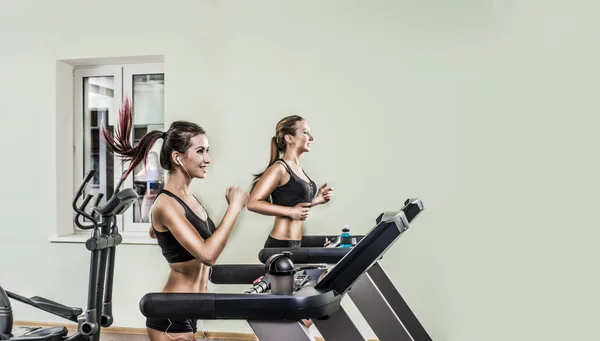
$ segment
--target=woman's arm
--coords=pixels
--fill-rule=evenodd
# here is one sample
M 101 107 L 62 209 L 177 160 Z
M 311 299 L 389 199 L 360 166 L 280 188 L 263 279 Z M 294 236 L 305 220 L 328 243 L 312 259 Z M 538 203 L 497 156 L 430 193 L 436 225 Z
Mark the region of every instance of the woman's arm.
M 247 206 L 248 210 L 265 215 L 289 217 L 289 207 L 282 206 L 273 204 L 267 201 L 268 198 L 275 188 L 279 186 L 284 175 L 286 173 L 283 165 L 277 163 L 270 166 L 258 180 L 250 195 Z
M 191 223 L 186 219 L 182 206 L 171 199 L 167 200 L 159 207 L 155 207 L 162 223 L 168 228 L 181 245 L 197 259 L 208 266 L 213 266 L 223 250 L 234 226 L 237 219 L 247 200 L 248 194 L 240 188 L 228 188 L 228 201 L 231 201 L 221 222 L 216 230 L 208 239 L 204 240 L 198 233 Z
M 267 199 L 274 189 L 280 185 L 281 181 L 287 172 L 282 164 L 276 163 L 269 167 L 261 177 L 256 184 L 250 195 L 247 206 L 248 210 L 265 215 L 274 216 L 278 216 L 290 218 L 297 220 L 305 220 L 310 210 L 310 203 L 301 203 L 293 207 L 282 206 L 273 204 L 267 201 Z

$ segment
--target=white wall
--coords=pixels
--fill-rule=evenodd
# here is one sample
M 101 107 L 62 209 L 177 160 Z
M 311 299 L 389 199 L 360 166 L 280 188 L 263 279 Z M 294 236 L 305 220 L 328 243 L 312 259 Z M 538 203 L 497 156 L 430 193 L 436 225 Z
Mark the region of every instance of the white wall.
M 27 295 L 49 296 L 67 304 L 85 306 L 88 254 L 82 244 L 51 244 L 46 239 L 56 228 L 56 177 L 63 167 L 57 158 L 55 125 L 63 120 L 56 116 L 56 59 L 164 55 L 166 78 L 166 120 L 187 119 L 200 123 L 208 130 L 214 163 L 208 179 L 193 186 L 217 221 L 225 210 L 224 187 L 234 184 L 248 186 L 253 172 L 262 170 L 269 156 L 268 142 L 278 118 L 294 112 L 306 117 L 315 135 L 313 151 L 301 160 L 308 174 L 320 184 L 327 180 L 337 191 L 329 206 L 316 208 L 307 224 L 307 233 L 337 233 L 345 223 L 356 233 L 368 231 L 379 212 L 398 208 L 406 197 L 420 196 L 427 209 L 381 263 L 435 340 L 479 341 L 512 340 L 562 340 L 593 335 L 599 297 L 597 227 L 594 210 L 598 203 L 598 124 L 597 79 L 600 74 L 597 15 L 600 5 L 592 1 L 440 0 L 418 1 L 176 1 L 21 1 L 0 1 L 0 100 L 4 122 L 0 142 L 4 146 L 0 203 L 1 284 Z M 162 289 L 168 268 L 157 246 L 122 245 L 118 251 L 114 297 L 115 325 L 144 327 L 137 303 L 144 293 Z M 273 220 L 244 211 L 219 264 L 255 261 Z M 206 321 L 202 327 L 207 330 L 251 332 L 242 321 Z M 59 321 L 21 305 L 14 305 L 17 320 Z M 375 337 L 355 311 L 351 311 L 368 337 Z M 243 287 L 211 286 L 211 290 L 239 292 Z

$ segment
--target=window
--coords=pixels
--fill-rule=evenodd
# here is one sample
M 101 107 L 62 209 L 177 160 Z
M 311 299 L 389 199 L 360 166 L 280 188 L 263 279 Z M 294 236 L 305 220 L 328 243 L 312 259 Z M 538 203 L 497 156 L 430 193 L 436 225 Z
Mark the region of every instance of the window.
M 95 168 L 98 172 L 88 188 L 86 194 L 103 194 L 101 204 L 113 195 L 114 188 L 129 165 L 107 152 L 101 130 L 101 126 L 112 132 L 119 116 L 119 110 L 126 96 L 133 105 L 133 121 L 132 144 L 136 145 L 145 134 L 152 130 L 165 130 L 164 121 L 164 107 L 165 79 L 162 62 L 157 64 L 129 64 L 99 67 L 74 67 L 74 130 L 73 134 L 74 154 L 74 183 L 75 189 L 85 174 Z M 148 215 L 150 207 L 164 178 L 164 173 L 158 162 L 162 140 L 160 138 L 150 152 L 146 166 L 140 164 L 123 183 L 122 188 L 129 187 L 135 189 L 139 196 L 138 201 L 120 217 L 118 223 L 125 237 L 137 234 L 147 236 L 149 225 Z M 78 228 L 74 226 L 75 233 Z

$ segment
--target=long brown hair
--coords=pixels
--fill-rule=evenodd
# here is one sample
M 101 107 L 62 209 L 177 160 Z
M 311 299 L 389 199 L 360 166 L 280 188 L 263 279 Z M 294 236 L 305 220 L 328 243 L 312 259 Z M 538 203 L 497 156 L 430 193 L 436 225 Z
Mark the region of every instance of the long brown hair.
M 286 146 L 285 135 L 289 135 L 296 136 L 296 123 L 305 120 L 300 116 L 296 115 L 292 115 L 283 118 L 277 123 L 275 135 L 271 138 L 270 145 L 270 159 L 268 164 L 264 171 L 258 174 L 253 174 L 254 177 L 251 189 L 252 192 L 257 182 L 260 178 L 270 166 L 274 164 L 280 157 L 280 153 L 285 153 L 287 145 Z
M 198 135 L 206 133 L 203 128 L 194 123 L 185 121 L 174 121 L 166 132 L 155 130 L 149 132 L 145 134 L 136 146 L 132 146 L 131 141 L 131 136 L 133 128 L 133 108 L 127 96 L 119 112 L 119 118 L 114 134 L 111 133 L 102 126 L 102 132 L 107 149 L 111 154 L 119 156 L 124 162 L 131 161 L 129 167 L 122 177 L 125 178 L 135 169 L 140 162 L 146 163 L 147 157 L 152 147 L 159 138 L 163 138 L 164 142 L 161 148 L 160 155 L 160 164 L 162 168 L 171 171 L 174 167 L 171 157 L 172 152 L 176 151 L 183 154 L 191 147 L 191 138 Z

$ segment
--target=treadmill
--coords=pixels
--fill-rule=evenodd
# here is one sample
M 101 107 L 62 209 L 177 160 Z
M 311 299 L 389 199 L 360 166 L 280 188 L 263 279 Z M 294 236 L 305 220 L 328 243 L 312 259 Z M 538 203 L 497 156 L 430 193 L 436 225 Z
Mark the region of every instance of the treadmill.
M 212 293 L 148 293 L 140 300 L 140 309 L 143 315 L 149 318 L 189 318 L 209 320 L 246 320 L 261 341 L 285 340 L 296 341 L 314 340 L 300 319 L 311 319 L 326 341 L 343 341 L 365 340 L 339 303 L 344 295 L 355 288 L 383 255 L 409 226 L 409 216 L 413 218 L 422 210 L 422 206 L 410 202 L 402 210 L 389 214 L 381 214 L 377 219 L 377 225 L 354 247 L 323 277 L 309 282 L 295 291 L 287 293 L 226 294 Z M 397 334 L 395 340 L 399 340 Z
M 395 340 L 400 341 L 432 341 L 430 336 L 379 264 L 375 263 L 364 276 L 361 276 L 348 293 L 354 303 L 379 339 L 381 341 Z M 338 262 L 350 252 L 352 248 L 333 248 L 318 246 L 323 244 L 326 239 L 330 241 L 331 236 L 305 236 L 302 240 L 302 248 L 264 248 L 259 253 L 259 260 L 263 263 L 273 255 L 288 251 L 292 253 L 292 261 L 301 268 L 303 264 L 324 263 L 331 265 Z M 264 270 L 259 266 L 237 265 L 216 265 L 211 276 L 211 281 L 216 284 L 246 284 L 259 277 Z M 422 201 L 418 199 L 407 199 L 403 210 L 409 224 L 424 209 Z M 383 213 L 375 220 L 378 224 L 394 213 Z M 356 236 L 360 243 L 364 236 Z M 306 239 L 309 246 L 304 245 Z

